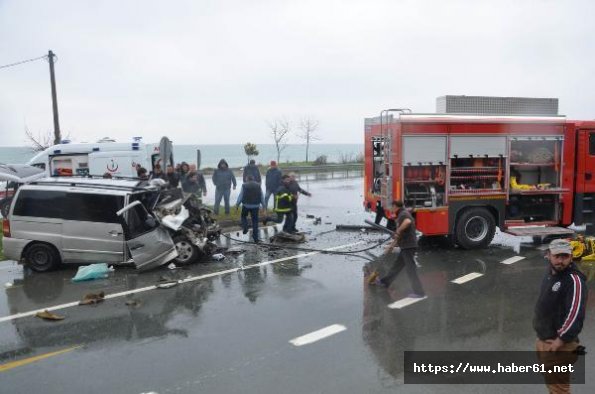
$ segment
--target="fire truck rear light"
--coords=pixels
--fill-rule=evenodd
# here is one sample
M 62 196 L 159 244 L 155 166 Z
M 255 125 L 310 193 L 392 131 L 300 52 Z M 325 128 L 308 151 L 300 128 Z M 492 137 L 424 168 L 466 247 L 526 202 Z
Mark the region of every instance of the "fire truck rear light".
M 3 236 L 6 237 L 11 237 L 10 230 L 10 223 L 8 219 L 4 219 L 3 222 Z

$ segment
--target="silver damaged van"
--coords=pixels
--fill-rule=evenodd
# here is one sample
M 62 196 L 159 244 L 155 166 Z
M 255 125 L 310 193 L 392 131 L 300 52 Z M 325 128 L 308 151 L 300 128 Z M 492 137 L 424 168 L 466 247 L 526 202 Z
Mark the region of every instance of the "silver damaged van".
M 3 251 L 6 258 L 24 262 L 35 271 L 42 272 L 50 270 L 62 263 L 91 264 L 101 262 L 112 264 L 124 264 L 132 262 L 138 269 L 151 269 L 179 257 L 170 233 L 148 207 L 155 203 L 158 195 L 154 188 L 135 180 L 76 178 L 47 178 L 20 187 L 13 198 L 8 217 L 3 222 Z

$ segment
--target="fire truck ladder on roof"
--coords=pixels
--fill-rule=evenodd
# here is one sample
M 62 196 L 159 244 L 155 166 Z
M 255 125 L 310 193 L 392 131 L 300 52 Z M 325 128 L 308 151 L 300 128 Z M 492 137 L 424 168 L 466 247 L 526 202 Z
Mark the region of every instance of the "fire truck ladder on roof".
M 394 119 L 391 113 L 397 113 L 399 118 L 403 114 L 409 114 L 413 111 L 407 108 L 398 108 L 396 109 L 386 109 L 380 112 L 380 133 L 383 140 L 383 152 L 384 174 L 381 184 L 381 202 L 383 207 L 389 207 L 394 198 L 393 193 L 393 131 L 390 126 Z M 385 118 L 387 122 L 383 122 Z

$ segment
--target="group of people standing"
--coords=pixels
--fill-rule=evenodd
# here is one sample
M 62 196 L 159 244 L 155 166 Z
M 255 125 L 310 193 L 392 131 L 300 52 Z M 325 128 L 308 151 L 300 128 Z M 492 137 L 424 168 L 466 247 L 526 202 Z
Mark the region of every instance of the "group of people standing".
M 264 212 L 263 224 L 266 225 L 269 221 L 277 223 L 284 223 L 283 232 L 296 233 L 297 211 L 298 194 L 312 196 L 309 192 L 302 189 L 296 179 L 295 174 L 284 175 L 277 165 L 276 161 L 271 161 L 265 177 L 265 193 L 262 189 L 262 179 L 259 169 L 254 160 L 250 160 L 249 164 L 243 168 L 243 184 L 236 203 L 237 207 L 242 206 L 241 221 L 244 235 L 248 232 L 248 215 L 250 215 L 252 227 L 252 236 L 255 243 L 260 242 L 258 228 L 260 207 Z M 221 199 L 216 197 L 218 188 L 225 201 L 225 212 L 229 214 L 229 196 L 231 184 L 236 188 L 236 182 L 232 172 L 228 169 L 226 161 L 221 160 L 213 176 L 213 181 L 216 187 L 216 195 L 214 211 L 218 212 Z M 269 216 L 267 212 L 270 196 L 274 196 L 274 211 L 277 216 Z
M 236 203 L 237 207 L 242 206 L 241 221 L 244 233 L 248 233 L 248 214 L 251 218 L 254 242 L 259 242 L 258 233 L 259 213 L 261 208 L 264 212 L 262 220 L 265 225 L 269 222 L 284 223 L 283 231 L 290 233 L 297 232 L 296 225 L 298 212 L 297 203 L 299 194 L 310 196 L 312 195 L 300 187 L 294 174 L 283 174 L 277 165 L 276 161 L 271 161 L 265 176 L 265 191 L 262 190 L 262 179 L 259 168 L 253 159 L 243 169 L 243 183 Z M 165 173 L 160 164 L 156 164 L 153 171 L 148 173 L 146 169 L 141 167 L 137 168 L 138 178 L 142 180 L 161 179 L 168 183 L 170 187 L 181 187 L 184 192 L 196 194 L 199 198 L 207 195 L 207 188 L 204 175 L 196 169 L 196 165 L 183 162 L 175 166 L 167 165 Z M 222 200 L 224 204 L 224 213 L 229 216 L 231 189 L 235 190 L 237 186 L 236 178 L 225 159 L 221 159 L 213 173 L 212 179 L 215 189 L 214 213 L 218 216 Z M 274 196 L 274 211 L 276 215 L 269 216 L 267 213 L 270 197 Z
M 171 188 L 181 186 L 182 190 L 187 193 L 191 193 L 196 195 L 200 198 L 207 195 L 207 188 L 204 176 L 202 173 L 197 170 L 196 165 L 183 162 L 175 166 L 169 165 L 166 166 L 166 170 L 164 173 L 161 164 L 155 164 L 153 171 L 149 174 L 146 169 L 141 167 L 137 169 L 138 178 L 142 180 L 161 179 L 167 182 Z

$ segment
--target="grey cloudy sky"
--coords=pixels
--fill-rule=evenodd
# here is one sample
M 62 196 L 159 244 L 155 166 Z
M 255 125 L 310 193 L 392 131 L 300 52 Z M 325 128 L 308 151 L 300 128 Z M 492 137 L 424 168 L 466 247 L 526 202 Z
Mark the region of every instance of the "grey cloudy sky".
M 593 74 L 595 1 L 509 0 L 486 1 L 478 0 L 316 0 L 74 1 L 0 0 L 0 65 L 41 56 L 51 48 L 59 58 L 56 68 L 61 129 L 77 141 L 90 141 L 108 135 L 124 142 L 139 134 L 152 143 L 165 134 L 179 144 L 272 143 L 266 121 L 284 116 L 295 124 L 303 115 L 320 120 L 319 135 L 325 143 L 362 143 L 363 118 L 377 114 L 384 108 L 408 107 L 417 112 L 434 112 L 436 96 L 447 94 L 560 97 L 560 112 L 574 118 L 595 119 L 595 84 Z M 25 145 L 24 125 L 35 133 L 45 133 L 53 129 L 47 61 L 38 61 L 0 70 L 0 145 Z

